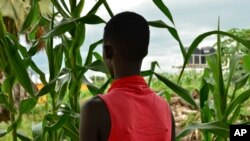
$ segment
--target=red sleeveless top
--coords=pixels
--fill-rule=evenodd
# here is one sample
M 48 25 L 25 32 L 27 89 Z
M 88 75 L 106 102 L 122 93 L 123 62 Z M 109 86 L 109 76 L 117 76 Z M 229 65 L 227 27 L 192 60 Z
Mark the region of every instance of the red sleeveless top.
M 106 104 L 110 114 L 111 122 L 111 130 L 110 135 L 108 141 L 170 141 L 171 139 L 172 126 L 171 113 L 170 109 L 167 103 L 164 99 L 159 96 L 148 87 L 144 79 L 140 76 L 128 76 L 114 81 L 111 86 L 107 94 L 103 95 L 98 95 Z

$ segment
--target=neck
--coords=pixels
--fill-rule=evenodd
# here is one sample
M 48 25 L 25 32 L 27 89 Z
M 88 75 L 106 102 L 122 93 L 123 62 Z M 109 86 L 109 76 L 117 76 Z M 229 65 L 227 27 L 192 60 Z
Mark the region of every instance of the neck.
M 135 75 L 140 75 L 141 63 L 140 61 L 139 63 L 127 64 L 120 65 L 114 68 L 114 79 L 118 79 L 123 77 Z

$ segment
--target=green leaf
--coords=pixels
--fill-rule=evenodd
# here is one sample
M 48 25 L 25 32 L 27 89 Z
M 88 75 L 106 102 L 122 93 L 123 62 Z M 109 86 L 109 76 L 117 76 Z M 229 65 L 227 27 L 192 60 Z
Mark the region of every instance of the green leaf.
M 235 90 L 237 90 L 241 88 L 246 84 L 248 79 L 250 75 L 250 74 L 246 74 L 239 79 L 234 82 L 235 86 Z
M 32 96 L 34 96 L 34 91 L 32 86 L 31 81 L 28 74 L 24 64 L 18 51 L 17 52 L 16 44 L 18 44 L 19 43 L 13 44 L 13 43 L 10 38 L 6 38 L 8 43 L 8 46 L 5 46 L 5 51 L 7 55 L 13 72 L 14 72 L 15 76 L 20 84 L 24 87 L 27 92 Z
M 19 131 L 17 131 L 17 136 L 20 140 L 25 141 L 33 141 L 31 139 L 21 132 Z
M 216 55 L 214 54 L 207 56 L 207 62 L 209 66 L 212 73 L 212 76 L 215 83 L 213 86 L 215 89 L 212 93 L 213 93 L 214 101 L 215 111 L 217 116 L 216 116 L 219 121 L 222 117 L 222 96 L 223 96 L 220 92 L 219 87 L 220 89 L 220 81 L 219 79 L 220 75 L 219 77 L 220 70 L 218 66 L 218 59 Z M 224 85 L 223 88 L 224 90 Z
M 91 14 L 95 14 L 98 9 L 99 9 L 100 5 L 104 3 L 105 0 L 98 0 L 98 2 L 96 2 L 96 3 L 88 13 L 87 15 Z
M 78 4 L 74 10 L 73 8 L 73 13 L 74 17 L 80 17 L 80 15 L 84 6 L 85 0 L 80 0 L 80 2 Z
M 75 40 L 73 41 L 77 42 L 75 44 L 76 48 L 82 47 L 80 46 L 84 43 L 85 37 L 85 31 L 86 33 L 85 28 L 85 24 L 83 23 L 78 23 L 76 29 L 75 36 Z
M 229 69 L 229 73 L 227 85 L 225 90 L 226 92 L 224 93 L 228 93 L 228 92 L 230 85 L 233 75 L 234 74 L 237 67 L 240 62 L 240 57 L 238 56 L 234 56 L 236 57 L 232 57 L 230 60 Z
M 203 75 L 201 82 L 202 80 L 201 84 L 202 82 L 200 92 L 199 91 L 200 97 L 199 95 L 200 99 L 200 106 L 201 110 L 204 106 L 206 101 L 207 103 L 209 92 L 209 85 L 204 78 L 204 77 Z
M 245 68 L 249 73 L 250 71 L 250 55 L 248 54 L 249 55 L 245 55 L 243 58 L 243 63 Z
M 55 27 L 42 37 L 43 38 L 50 38 L 54 36 L 59 36 L 72 29 L 73 28 L 75 28 L 78 22 L 80 22 L 86 24 L 97 24 L 104 23 L 106 22 L 99 17 L 95 15 L 91 14 L 86 16 L 85 16 L 81 18 L 75 19 L 67 19 L 63 21 L 58 25 Z
M 92 63 L 84 67 L 91 70 L 96 71 L 102 72 L 106 74 L 108 73 L 108 71 L 103 61 L 101 60 L 97 60 Z
M 88 65 L 92 62 L 92 58 L 93 52 L 96 47 L 104 41 L 102 40 L 103 39 L 99 40 L 96 42 L 90 45 L 87 56 L 85 62 L 84 66 Z
M 52 91 L 53 91 L 55 85 L 58 79 L 58 77 L 59 77 L 70 72 L 72 70 L 67 69 L 63 68 L 65 69 L 62 69 L 60 73 L 59 72 L 58 76 L 51 80 L 48 84 L 44 85 L 44 86 L 40 91 L 36 93 L 36 96 L 42 96 Z
M 79 132 L 78 128 L 76 128 L 74 124 L 72 123 L 74 122 L 68 122 L 70 121 L 66 122 L 63 126 L 64 131 L 65 129 L 65 135 L 69 137 L 73 140 L 78 141 L 79 139 Z
M 106 0 L 104 1 L 104 5 L 110 16 L 111 17 L 115 16 L 114 15 L 108 4 Z
M 59 118 L 55 123 L 50 126 L 46 126 L 45 129 L 46 130 L 51 131 L 55 131 L 59 129 L 59 128 L 63 128 L 61 127 L 65 124 L 64 123 L 68 121 L 70 117 L 69 116 L 64 114 L 65 115 L 63 115 L 60 117 Z
M 172 23 L 173 25 L 174 23 L 174 21 L 170 11 L 168 8 L 169 7 L 166 7 L 162 0 L 153 0 L 153 1 L 156 5 L 165 15 L 165 16 L 169 17 L 168 18 Z
M 58 11 L 63 17 L 68 18 L 70 17 L 68 13 L 63 9 L 64 8 L 69 11 L 66 5 L 63 6 L 65 7 L 62 7 L 58 1 L 59 0 L 53 0 L 51 1 Z M 64 3 L 64 1 L 62 1 L 60 2 Z
M 0 11 L 0 39 L 2 39 L 6 33 L 6 28 L 4 23 L 3 20 L 1 13 Z
M 140 75 L 144 77 L 152 75 L 154 73 L 150 70 L 145 70 L 147 71 L 142 71 L 141 70 Z
M 97 60 L 103 60 L 103 57 L 97 52 L 93 52 L 92 54 L 95 58 Z
M 168 29 L 168 30 L 172 36 L 172 38 L 173 36 L 175 40 L 178 41 L 180 48 L 182 52 L 183 57 L 185 57 L 186 53 L 186 51 L 181 41 L 177 31 L 176 29 L 168 25 L 162 21 L 160 20 L 156 21 L 150 21 L 147 23 L 151 26 L 159 28 L 164 28 Z
M 13 110 L 13 107 L 9 104 L 7 95 L 6 95 L 1 92 L 0 93 L 0 104 L 4 107 L 9 111 L 12 111 L 13 112 L 12 108 Z
M 233 123 L 235 122 L 240 114 L 241 108 L 242 106 L 240 105 L 242 104 L 238 105 L 236 109 L 234 111 L 231 117 L 228 121 L 228 123 L 232 124 Z
M 172 82 L 166 78 L 165 78 L 160 75 L 156 73 L 154 73 L 159 80 L 161 81 L 173 91 L 181 97 L 190 104 L 195 107 L 199 108 L 199 106 L 198 106 L 188 90 L 187 90 Z
M 156 65 L 159 69 L 160 67 L 157 61 L 153 61 L 152 63 L 151 61 L 151 69 L 149 69 L 153 72 L 155 71 L 155 69 Z M 151 74 L 149 77 L 148 84 L 149 88 L 152 80 L 153 74 L 153 73 Z
M 196 129 L 198 129 L 210 132 L 211 133 L 218 136 L 228 138 L 229 136 L 229 125 L 227 123 L 220 121 L 215 121 L 217 122 L 203 123 L 195 123 L 191 124 L 188 126 L 177 135 L 177 139 L 178 139 L 185 136 L 186 135 L 192 131 Z
M 38 99 L 36 98 L 27 98 L 29 99 L 25 99 L 21 101 L 20 106 L 20 110 L 19 108 L 20 114 L 21 114 L 29 112 L 30 110 L 34 108 L 36 104 Z
M 32 0 L 31 3 L 31 8 L 20 30 L 22 32 L 23 32 L 29 28 L 30 28 L 33 23 L 36 22 L 37 18 L 38 20 L 39 13 L 39 9 L 38 0 Z
M 87 24 L 94 24 L 107 23 L 105 21 L 98 16 L 93 14 L 89 14 L 85 16 L 80 18 L 76 19 L 76 22 L 79 22 Z
M 229 104 L 227 108 L 223 117 L 223 119 L 227 119 L 227 118 L 232 111 L 239 105 L 243 103 L 247 100 L 249 99 L 250 95 L 250 89 L 247 90 L 242 93 Z
M 111 81 L 111 78 L 110 78 L 100 87 L 102 88 L 100 88 L 96 91 L 93 93 L 91 94 L 94 95 L 99 94 L 103 94 L 106 89 Z
M 242 44 L 247 48 L 250 49 L 250 41 L 244 40 L 232 34 L 226 32 L 220 31 L 209 31 L 211 32 L 207 32 L 202 34 L 197 37 L 196 38 L 192 43 L 190 46 L 188 51 L 184 59 L 184 61 L 182 69 L 178 79 L 178 83 L 179 82 L 181 78 L 185 68 L 190 58 L 194 51 L 203 40 L 207 37 L 215 34 L 219 34 L 230 37 Z
M 8 75 L 10 76 L 6 76 L 8 77 L 4 80 L 1 88 L 2 88 L 3 93 L 8 93 L 9 94 L 12 90 L 14 83 L 15 79 L 13 75 Z
M 75 19 L 67 19 L 59 23 L 59 25 L 58 25 L 51 30 L 42 37 L 43 38 L 50 38 L 54 36 L 59 36 L 70 30 L 76 26 Z

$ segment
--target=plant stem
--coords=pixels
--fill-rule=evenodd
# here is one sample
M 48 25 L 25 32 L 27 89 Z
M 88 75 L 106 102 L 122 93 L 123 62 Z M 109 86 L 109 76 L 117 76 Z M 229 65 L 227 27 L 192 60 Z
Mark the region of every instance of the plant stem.
M 12 135 L 13 141 L 17 141 L 17 126 L 14 125 L 13 128 Z M 14 101 L 12 93 L 12 89 L 10 89 L 9 92 L 9 101 L 11 104 L 12 105 L 16 104 L 14 102 Z M 14 124 L 15 120 L 15 115 L 13 111 L 14 111 L 14 107 L 13 105 L 10 116 L 11 120 L 11 123 Z

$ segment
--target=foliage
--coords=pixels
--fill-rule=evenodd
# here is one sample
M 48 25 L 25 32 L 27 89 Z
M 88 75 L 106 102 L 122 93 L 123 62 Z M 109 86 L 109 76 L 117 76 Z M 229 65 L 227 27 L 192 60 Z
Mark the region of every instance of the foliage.
M 111 80 L 108 75 L 101 57 L 94 51 L 96 47 L 102 43 L 102 38 L 90 45 L 88 55 L 84 58 L 80 53 L 80 49 L 83 45 L 86 34 L 86 24 L 105 24 L 105 20 L 95 14 L 102 4 L 112 18 L 113 14 L 106 0 L 98 0 L 86 15 L 81 16 L 85 1 L 70 0 L 68 6 L 64 1 L 52 0 L 51 11 L 51 15 L 45 17 L 41 12 L 41 8 L 38 0 L 34 0 L 30 2 L 30 9 L 22 23 L 18 32 L 27 34 L 31 46 L 29 49 L 22 46 L 18 41 L 18 36 L 14 33 L 10 33 L 0 14 L 0 69 L 7 76 L 1 87 L 0 96 L 0 103 L 11 112 L 11 122 L 6 130 L 0 130 L 0 136 L 4 136 L 11 133 L 14 141 L 18 138 L 21 140 L 47 140 L 52 141 L 65 140 L 79 140 L 79 130 L 78 132 L 80 106 L 79 104 L 81 91 L 80 90 L 82 83 L 86 84 L 92 96 L 104 92 Z M 200 80 L 201 86 L 199 92 L 201 96 L 198 104 L 191 95 L 191 88 L 185 88 L 178 83 L 171 81 L 166 77 L 154 72 L 156 66 L 159 66 L 157 62 L 152 62 L 150 70 L 141 72 L 141 76 L 149 76 L 148 84 L 154 85 L 151 82 L 155 76 L 173 91 L 189 103 L 194 107 L 198 108 L 201 114 L 201 123 L 194 123 L 186 127 L 177 137 L 178 139 L 194 129 L 201 129 L 204 140 L 221 139 L 226 139 L 228 136 L 228 125 L 236 122 L 242 105 L 250 96 L 250 90 L 248 85 L 250 68 L 249 63 L 249 52 L 250 44 L 249 40 L 230 33 L 217 30 L 204 33 L 197 37 L 192 43 L 187 53 L 184 48 L 174 23 L 174 20 L 169 10 L 165 5 L 162 0 L 153 0 L 153 2 L 164 14 L 171 23 L 171 26 L 160 20 L 148 22 L 150 26 L 154 27 L 167 29 L 179 45 L 185 60 L 178 81 L 179 83 L 186 65 L 193 52 L 202 41 L 205 38 L 212 35 L 217 35 L 217 55 L 212 55 L 207 57 L 208 67 L 204 70 L 202 79 Z M 21 133 L 18 129 L 21 124 L 23 114 L 30 112 L 36 105 L 38 98 L 45 95 L 50 96 L 49 109 L 43 118 L 40 122 L 32 126 L 32 136 L 27 136 Z M 237 55 L 229 58 L 230 62 L 228 73 L 224 75 L 221 64 L 223 55 L 222 46 L 221 35 L 229 37 L 243 45 L 248 52 L 244 56 L 242 60 Z M 49 66 L 49 80 L 45 80 L 45 73 L 37 67 L 32 58 L 39 51 L 38 47 L 42 40 L 44 46 Z M 28 98 L 22 101 L 18 109 L 13 106 L 12 87 L 17 83 L 22 85 L 29 94 Z M 89 70 L 100 71 L 107 75 L 106 81 L 98 87 L 90 82 L 84 74 Z M 41 90 L 36 91 L 32 88 L 32 84 L 27 72 L 28 67 L 38 74 L 44 86 Z M 244 75 L 235 75 L 236 67 L 242 62 L 245 70 Z M 33 36 L 42 28 L 47 29 L 47 32 L 41 36 Z M 59 38 L 62 42 L 56 46 L 54 43 L 54 38 Z M 248 89 L 243 92 L 238 91 L 246 85 Z M 231 85 L 235 89 L 231 92 L 229 89 Z M 60 17 L 58 22 L 56 17 Z

